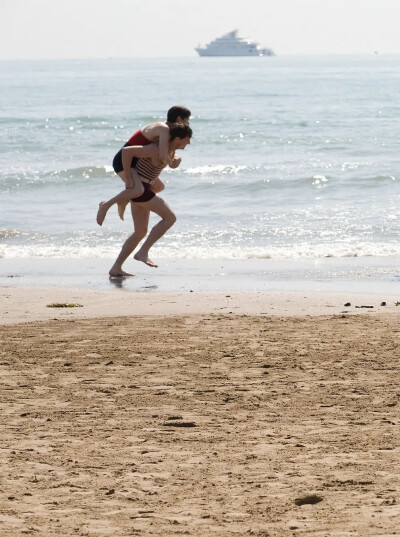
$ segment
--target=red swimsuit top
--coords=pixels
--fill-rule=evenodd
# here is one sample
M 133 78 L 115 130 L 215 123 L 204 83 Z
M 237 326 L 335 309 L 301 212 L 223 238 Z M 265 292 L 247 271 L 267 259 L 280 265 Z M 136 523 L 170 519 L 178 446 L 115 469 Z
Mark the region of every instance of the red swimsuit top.
M 132 146 L 139 145 L 143 146 L 151 144 L 152 142 L 146 138 L 143 134 L 141 130 L 139 130 L 133 134 L 130 138 L 126 144 L 126 146 Z

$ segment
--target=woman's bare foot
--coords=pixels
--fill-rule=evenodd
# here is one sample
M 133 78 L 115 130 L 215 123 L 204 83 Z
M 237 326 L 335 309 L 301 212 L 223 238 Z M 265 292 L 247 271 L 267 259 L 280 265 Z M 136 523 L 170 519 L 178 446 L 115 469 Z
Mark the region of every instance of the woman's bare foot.
M 128 203 L 128 201 L 125 201 L 117 203 L 118 213 L 119 216 L 121 220 L 124 220 L 124 214 L 126 207 Z
M 96 219 L 97 223 L 101 226 L 104 220 L 107 213 L 108 209 L 105 205 L 106 205 L 106 202 L 102 201 L 104 202 L 100 202 L 98 211 Z
M 158 265 L 151 261 L 147 254 L 141 253 L 140 251 L 134 255 L 134 259 L 135 259 L 142 262 L 151 267 L 157 268 L 158 266 Z

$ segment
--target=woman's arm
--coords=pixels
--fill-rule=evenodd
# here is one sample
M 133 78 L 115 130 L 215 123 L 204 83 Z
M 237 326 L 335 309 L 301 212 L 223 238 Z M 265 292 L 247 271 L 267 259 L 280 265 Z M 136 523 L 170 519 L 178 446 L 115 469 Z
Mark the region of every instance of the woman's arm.
M 122 149 L 122 160 L 123 170 L 125 174 L 126 180 L 126 188 L 133 188 L 134 184 L 134 180 L 131 174 L 131 163 L 133 158 L 154 158 L 158 159 L 158 148 L 156 144 L 150 144 L 146 146 L 127 146 Z
M 145 137 L 154 142 L 158 141 L 158 145 L 159 149 L 158 156 L 160 160 L 163 164 L 170 165 L 170 159 L 168 154 L 169 150 L 170 135 L 170 131 L 169 127 L 166 123 L 158 122 L 149 125 L 145 127 L 142 131 Z
M 159 150 L 158 155 L 160 160 L 165 164 L 170 165 L 171 163 L 171 159 L 169 155 L 169 151 L 170 133 L 169 127 L 166 125 L 161 125 L 157 128 L 159 141 L 158 146 Z

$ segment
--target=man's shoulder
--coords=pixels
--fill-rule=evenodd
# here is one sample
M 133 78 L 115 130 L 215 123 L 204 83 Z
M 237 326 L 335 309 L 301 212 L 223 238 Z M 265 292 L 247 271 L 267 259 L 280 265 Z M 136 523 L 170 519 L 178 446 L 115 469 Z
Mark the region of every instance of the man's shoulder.
M 153 142 L 143 147 L 143 149 L 148 156 L 151 157 L 158 157 L 159 153 L 159 147 L 158 142 Z

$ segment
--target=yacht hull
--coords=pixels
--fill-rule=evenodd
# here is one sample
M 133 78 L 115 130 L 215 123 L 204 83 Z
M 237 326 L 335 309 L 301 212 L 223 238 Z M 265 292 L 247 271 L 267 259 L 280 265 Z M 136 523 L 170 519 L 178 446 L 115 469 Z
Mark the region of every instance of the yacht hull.
M 199 56 L 204 57 L 256 57 L 271 56 L 275 55 L 271 52 L 262 53 L 260 52 L 256 53 L 234 52 L 227 52 L 221 53 L 199 49 L 195 49 L 199 55 Z

